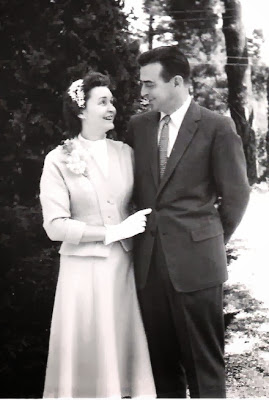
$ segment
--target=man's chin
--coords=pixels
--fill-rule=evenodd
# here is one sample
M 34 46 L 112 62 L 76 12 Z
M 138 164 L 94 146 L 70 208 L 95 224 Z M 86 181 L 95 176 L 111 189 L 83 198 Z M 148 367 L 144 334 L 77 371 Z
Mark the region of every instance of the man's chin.
M 149 105 L 148 106 L 150 111 L 158 111 L 157 107 L 155 107 L 157 106 L 153 104 L 155 103 L 149 103 Z

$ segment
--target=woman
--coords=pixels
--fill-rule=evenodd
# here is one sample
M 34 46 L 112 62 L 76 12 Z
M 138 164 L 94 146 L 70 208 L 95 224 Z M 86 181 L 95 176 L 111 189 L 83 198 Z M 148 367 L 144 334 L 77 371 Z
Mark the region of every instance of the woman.
M 109 86 L 109 79 L 100 73 L 90 73 L 83 79 L 73 82 L 64 98 L 64 113 L 68 128 L 73 138 L 50 152 L 46 157 L 40 185 L 41 189 L 40 193 L 45 229 L 50 239 L 63 242 L 60 249 L 60 267 L 52 319 L 48 359 L 44 392 L 44 397 L 106 397 L 113 396 L 130 397 L 142 395 L 155 396 L 155 391 L 146 340 L 138 305 L 135 288 L 131 252 L 131 237 L 145 230 L 146 216 L 151 210 L 141 210 L 129 217 L 128 207 L 132 195 L 133 175 L 132 150 L 127 144 L 106 139 L 106 133 L 114 127 L 113 122 L 116 112 Z

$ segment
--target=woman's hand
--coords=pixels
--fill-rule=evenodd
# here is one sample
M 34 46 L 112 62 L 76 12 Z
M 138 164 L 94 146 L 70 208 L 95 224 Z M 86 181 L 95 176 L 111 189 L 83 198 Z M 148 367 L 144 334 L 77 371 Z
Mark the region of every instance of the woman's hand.
M 124 221 L 119 224 L 115 225 L 105 225 L 106 228 L 105 243 L 107 245 L 113 242 L 132 237 L 145 231 L 146 223 L 147 219 L 146 215 L 150 214 L 153 210 L 149 208 L 145 209 L 139 211 L 125 219 Z

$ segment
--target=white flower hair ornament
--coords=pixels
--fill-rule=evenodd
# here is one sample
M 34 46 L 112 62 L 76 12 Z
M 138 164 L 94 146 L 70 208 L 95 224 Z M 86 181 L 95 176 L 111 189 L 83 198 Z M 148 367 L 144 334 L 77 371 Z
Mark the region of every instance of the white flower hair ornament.
M 68 93 L 69 95 L 72 99 L 74 101 L 77 103 L 78 107 L 83 108 L 85 107 L 85 96 L 83 88 L 83 79 L 80 79 L 75 81 L 69 86 Z

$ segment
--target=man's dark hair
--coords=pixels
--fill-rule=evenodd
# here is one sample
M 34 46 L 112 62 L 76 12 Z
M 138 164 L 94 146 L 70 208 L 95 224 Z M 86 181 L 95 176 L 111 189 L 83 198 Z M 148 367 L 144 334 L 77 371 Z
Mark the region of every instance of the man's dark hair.
M 69 95 L 68 90 L 64 93 L 63 100 L 63 113 L 65 124 L 67 129 L 67 133 L 68 137 L 74 137 L 78 135 L 81 131 L 82 126 L 81 119 L 77 116 L 83 111 L 84 107 L 79 107 L 77 103 Z M 102 86 L 109 87 L 110 83 L 109 77 L 100 73 L 96 72 L 89 72 L 83 79 L 83 90 L 85 97 L 85 106 L 90 96 L 91 91 L 93 88 Z
M 167 82 L 176 75 L 179 75 L 183 78 L 184 82 L 188 82 L 190 77 L 190 66 L 187 57 L 183 53 L 177 46 L 162 46 L 142 53 L 138 58 L 138 62 L 141 67 L 150 64 L 158 62 L 162 65 L 163 69 L 161 75 L 163 79 Z

